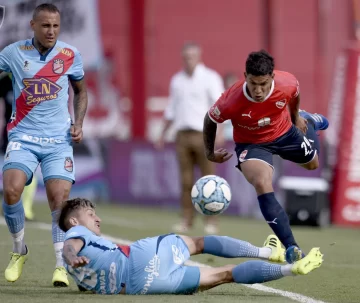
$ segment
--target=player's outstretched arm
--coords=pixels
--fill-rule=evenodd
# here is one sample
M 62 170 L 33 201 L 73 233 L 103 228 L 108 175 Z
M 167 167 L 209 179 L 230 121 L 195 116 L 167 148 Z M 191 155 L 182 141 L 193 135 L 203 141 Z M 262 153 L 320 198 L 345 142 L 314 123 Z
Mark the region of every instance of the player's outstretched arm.
M 218 163 L 222 163 L 228 160 L 232 157 L 232 154 L 227 151 L 227 150 L 223 148 L 217 149 L 219 150 L 214 151 L 215 140 L 216 138 L 217 124 L 211 120 L 207 112 L 204 118 L 203 133 L 203 137 L 205 149 L 205 153 L 208 160 L 214 162 Z
M 79 256 L 77 255 L 82 248 L 85 242 L 81 239 L 69 239 L 65 241 L 63 251 L 63 257 L 66 263 L 72 267 L 74 268 L 79 267 L 81 267 L 89 263 L 89 259 L 84 256 Z
M 72 126 L 71 133 L 73 141 L 77 143 L 81 141 L 83 136 L 82 128 L 84 119 L 86 113 L 88 102 L 87 91 L 85 81 L 84 79 L 77 81 L 71 81 L 72 86 L 74 91 L 74 112 L 75 118 L 74 125 Z

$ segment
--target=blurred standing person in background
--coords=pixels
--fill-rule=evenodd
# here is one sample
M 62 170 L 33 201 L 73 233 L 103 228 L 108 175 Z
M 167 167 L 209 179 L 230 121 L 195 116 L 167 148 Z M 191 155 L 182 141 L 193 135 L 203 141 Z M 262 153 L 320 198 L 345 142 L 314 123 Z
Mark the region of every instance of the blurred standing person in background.
M 12 77 L 10 73 L 2 73 L 0 76 L 0 96 L 4 101 L 4 121 L 2 135 L 2 140 L 1 151 L 5 156 L 8 143 L 7 124 L 11 117 L 12 113 L 13 90 L 12 85 Z M 31 184 L 25 187 L 22 196 L 22 201 L 25 215 L 25 219 L 30 221 L 34 220 L 35 214 L 34 216 L 33 205 L 37 187 L 37 179 L 34 174 Z
M 194 217 L 194 210 L 191 199 L 191 190 L 194 183 L 194 171 L 196 164 L 200 168 L 202 176 L 215 174 L 215 165 L 206 159 L 203 141 L 203 128 L 202 119 L 206 112 L 209 105 L 212 106 L 220 96 L 224 90 L 222 79 L 218 73 L 203 64 L 201 58 L 201 47 L 196 43 L 191 42 L 184 45 L 182 49 L 182 56 L 184 68 L 173 76 L 170 83 L 169 94 L 169 102 L 164 114 L 165 123 L 157 144 L 158 149 L 163 147 L 166 133 L 173 123 L 176 131 L 176 150 L 179 164 L 181 184 L 181 198 L 182 218 L 181 222 L 173 226 L 174 232 L 187 232 L 192 228 Z M 205 233 L 210 234 L 214 234 L 218 232 L 218 227 L 216 217 L 207 217 L 205 220 Z M 219 133 L 220 141 L 224 141 L 222 131 Z

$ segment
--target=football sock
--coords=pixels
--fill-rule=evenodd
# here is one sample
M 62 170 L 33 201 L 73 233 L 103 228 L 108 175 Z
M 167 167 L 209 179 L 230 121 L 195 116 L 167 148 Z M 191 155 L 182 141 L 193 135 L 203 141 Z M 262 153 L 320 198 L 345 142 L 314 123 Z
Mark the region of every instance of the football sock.
M 24 236 L 25 218 L 23 206 L 21 200 L 16 203 L 12 205 L 7 204 L 3 200 L 2 207 L 4 212 L 4 216 L 9 230 L 13 239 L 13 252 L 25 255 L 27 251 L 24 241 Z
M 249 284 L 262 283 L 279 279 L 285 276 L 293 276 L 291 271 L 292 265 L 283 265 L 273 264 L 263 261 L 256 260 L 252 261 L 248 261 L 236 266 L 232 271 L 234 282 L 244 284 Z
M 64 266 L 64 263 L 62 255 L 64 243 L 64 238 L 65 234 L 59 227 L 57 222 L 59 213 L 59 209 L 51 213 L 52 217 L 52 236 L 54 247 L 56 258 L 56 267 L 63 266 Z
M 259 205 L 262 213 L 265 219 L 269 225 L 286 249 L 293 245 L 298 246 L 291 231 L 289 219 L 285 211 L 279 203 L 276 198 L 274 192 L 269 193 L 263 194 L 258 196 Z
M 271 249 L 267 247 L 262 247 L 260 248 L 253 245 L 248 242 L 225 236 L 204 236 L 204 246 L 203 253 L 209 254 L 221 257 L 228 258 L 246 257 L 253 258 L 258 257 L 266 259 L 270 257 L 271 253 Z

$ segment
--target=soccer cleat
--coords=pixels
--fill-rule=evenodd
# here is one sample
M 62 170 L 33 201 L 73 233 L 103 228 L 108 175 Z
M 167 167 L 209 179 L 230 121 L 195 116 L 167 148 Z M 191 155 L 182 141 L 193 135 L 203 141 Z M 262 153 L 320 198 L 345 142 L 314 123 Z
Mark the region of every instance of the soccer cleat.
M 285 249 L 282 248 L 281 243 L 277 236 L 273 235 L 269 235 L 266 240 L 264 244 L 264 247 L 266 247 L 270 248 L 272 252 L 269 258 L 269 262 L 270 261 L 278 263 L 282 263 L 285 262 Z
M 301 259 L 305 256 L 299 247 L 295 246 L 291 246 L 286 250 L 285 257 L 287 263 L 291 264 L 295 262 L 300 260 Z
M 329 122 L 325 116 L 316 113 L 314 114 L 309 113 L 304 110 L 299 110 L 299 112 L 300 116 L 308 120 L 314 121 L 313 122 L 315 126 L 315 131 L 320 130 L 325 130 L 328 128 L 329 124 Z
M 69 286 L 69 282 L 66 269 L 62 266 L 58 266 L 55 270 L 53 276 L 52 282 L 54 287 L 65 287 Z
M 296 275 L 305 275 L 317 268 L 320 267 L 323 262 L 323 255 L 320 251 L 320 248 L 312 248 L 308 254 L 302 259 L 294 263 L 292 267 L 292 273 Z
M 22 255 L 17 253 L 12 252 L 10 253 L 11 257 L 10 262 L 7 267 L 5 271 L 5 279 L 9 282 L 14 282 L 18 280 L 22 273 L 23 266 L 26 261 L 28 258 L 29 252 L 26 246 L 27 251 L 26 255 Z

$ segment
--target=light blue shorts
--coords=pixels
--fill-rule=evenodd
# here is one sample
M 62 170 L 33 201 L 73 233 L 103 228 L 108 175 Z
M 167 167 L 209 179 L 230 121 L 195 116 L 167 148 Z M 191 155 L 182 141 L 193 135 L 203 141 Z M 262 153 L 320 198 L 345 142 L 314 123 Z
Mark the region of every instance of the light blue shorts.
M 59 136 L 50 138 L 46 137 L 36 137 L 17 132 L 17 133 L 10 135 L 3 166 L 3 172 L 9 169 L 18 169 L 24 171 L 27 177 L 27 185 L 31 183 L 33 174 L 40 163 L 43 177 L 45 182 L 50 179 L 62 179 L 75 183 L 75 169 L 73 157 L 73 149 L 71 139 L 70 137 Z
M 187 246 L 179 236 L 174 234 L 168 234 L 166 235 L 140 240 L 131 245 L 130 251 L 128 277 L 126 283 L 126 294 L 192 294 L 198 290 L 200 278 L 200 271 L 198 267 L 184 266 L 184 262 L 189 259 L 190 254 Z

